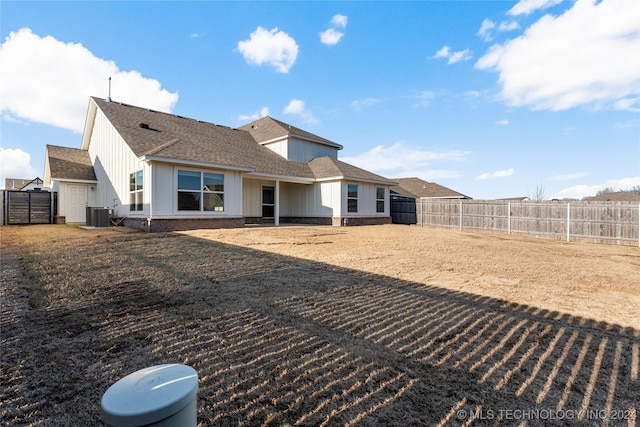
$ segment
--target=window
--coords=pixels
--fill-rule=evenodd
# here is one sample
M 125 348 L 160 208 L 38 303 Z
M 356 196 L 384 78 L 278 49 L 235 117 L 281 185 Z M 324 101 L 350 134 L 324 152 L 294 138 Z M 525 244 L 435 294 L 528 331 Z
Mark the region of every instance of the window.
M 384 213 L 385 209 L 385 188 L 383 187 L 376 187 L 376 212 L 379 213 Z
M 209 211 L 220 212 L 224 211 L 224 174 L 192 171 L 182 170 L 178 170 L 178 210 L 185 211 Z
M 143 171 L 138 171 L 130 174 L 130 194 L 129 201 L 130 211 L 143 211 Z
M 358 212 L 358 184 L 347 184 L 347 212 Z

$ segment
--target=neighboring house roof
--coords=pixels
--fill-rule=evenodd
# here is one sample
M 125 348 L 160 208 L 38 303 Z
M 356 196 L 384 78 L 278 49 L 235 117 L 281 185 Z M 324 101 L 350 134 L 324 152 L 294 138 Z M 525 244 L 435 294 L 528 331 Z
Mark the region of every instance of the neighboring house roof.
M 468 196 L 433 182 L 428 182 L 415 177 L 409 178 L 399 178 L 392 180 L 398 182 L 398 187 L 391 187 L 391 190 L 405 196 L 412 196 L 419 198 L 437 198 L 470 199 Z
M 624 201 L 635 202 L 640 201 L 640 194 L 624 191 L 619 192 L 605 193 L 599 194 L 595 196 L 583 198 L 583 201 Z
M 51 145 L 47 145 L 47 158 L 49 169 L 51 179 L 66 180 L 92 181 L 96 181 L 96 177 L 88 152 L 85 150 Z
M 529 201 L 530 199 L 530 198 L 526 196 L 522 196 L 520 197 L 501 198 L 499 198 L 495 200 L 508 201 Z
M 43 182 L 39 177 L 34 179 L 23 179 L 9 178 L 5 178 L 5 182 L 4 189 L 7 190 L 22 190 L 32 184 L 36 186 L 42 186 Z
M 289 131 L 308 140 L 312 140 L 336 147 L 342 147 L 330 141 L 268 117 L 253 122 L 254 131 L 237 129 L 115 102 L 110 102 L 97 98 L 92 99 L 125 141 L 137 157 L 155 161 L 196 163 L 202 165 L 211 165 L 250 172 L 255 175 L 293 177 L 311 182 L 318 178 L 326 178 L 336 176 L 380 182 L 392 183 L 387 179 L 328 157 L 312 167 L 311 163 L 291 161 L 284 158 L 270 149 L 260 144 L 256 138 L 266 138 L 276 135 L 283 136 Z M 335 168 L 331 172 L 325 169 L 331 165 Z
M 323 144 L 339 149 L 343 148 L 341 145 L 322 137 L 316 135 L 291 125 L 270 117 L 265 117 L 238 128 L 249 132 L 257 142 L 262 143 L 269 141 L 280 139 L 284 137 L 296 137 Z

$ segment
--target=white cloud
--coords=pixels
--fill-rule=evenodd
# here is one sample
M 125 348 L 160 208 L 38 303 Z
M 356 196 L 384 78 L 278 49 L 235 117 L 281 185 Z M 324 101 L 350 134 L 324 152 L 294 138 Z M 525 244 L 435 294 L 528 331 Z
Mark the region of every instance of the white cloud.
M 6 178 L 27 179 L 33 179 L 37 177 L 37 171 L 30 165 L 31 158 L 29 154 L 20 149 L 6 149 L 0 148 L 0 187 L 4 187 L 5 180 Z
M 546 15 L 528 28 L 520 37 L 492 46 L 488 52 L 476 62 L 476 68 L 498 72 L 501 95 L 505 101 L 514 106 L 530 106 L 534 109 L 563 110 L 583 105 L 591 105 L 597 108 L 610 107 L 631 111 L 640 109 L 640 50 L 640 2 L 636 0 L 578 0 L 561 16 Z
M 457 171 L 433 168 L 433 163 L 464 161 L 468 156 L 470 152 L 457 150 L 439 151 L 431 151 L 409 147 L 404 142 L 397 142 L 389 146 L 379 145 L 357 156 L 344 156 L 341 160 L 359 167 L 390 177 L 403 177 L 416 176 L 425 179 L 450 178 L 460 176 Z
M 367 98 L 358 100 L 351 102 L 351 108 L 358 112 L 359 112 L 365 107 L 370 107 L 378 104 L 382 102 L 380 99 L 369 97 L 371 98 Z
M 311 124 L 318 123 L 318 121 L 312 114 L 312 113 L 306 110 L 305 103 L 304 101 L 297 99 L 292 99 L 282 112 L 285 114 L 289 114 L 296 115 L 302 118 L 306 122 Z
M 429 58 L 433 59 L 444 58 L 448 58 L 448 64 L 453 64 L 462 61 L 466 61 L 472 58 L 471 50 L 467 49 L 461 51 L 453 52 L 451 51 L 450 47 L 445 45 L 440 49 L 432 56 Z
M 551 197 L 553 198 L 562 199 L 566 198 L 571 199 L 580 199 L 591 196 L 595 196 L 598 191 L 608 188 L 612 188 L 616 190 L 627 190 L 639 185 L 640 185 L 640 176 L 636 177 L 632 177 L 617 179 L 612 179 L 600 184 L 590 185 L 576 185 L 562 190 Z
M 330 28 L 320 33 L 320 38 L 322 43 L 328 45 L 336 45 L 344 35 L 344 33 L 337 30 L 333 28 Z
M 472 58 L 471 52 L 469 49 L 465 49 L 465 50 L 452 53 L 450 57 L 449 56 L 448 64 L 451 64 L 456 63 L 462 61 L 466 61 Z
M 323 44 L 330 45 L 336 45 L 341 39 L 344 35 L 344 31 L 339 31 L 346 29 L 348 18 L 346 15 L 337 14 L 332 18 L 331 23 L 332 27 L 320 33 L 320 39 Z
M 335 27 L 342 28 L 342 29 L 346 28 L 348 21 L 348 17 L 344 15 L 340 14 L 336 14 L 332 19 L 331 24 Z
M 255 112 L 251 114 L 247 115 L 242 115 L 238 116 L 238 120 L 243 121 L 254 121 L 264 117 L 269 116 L 270 112 L 268 107 L 262 107 L 259 112 Z
M 503 32 L 506 31 L 513 31 L 521 28 L 518 22 L 514 21 L 503 21 L 499 24 L 498 30 Z
M 506 177 L 513 175 L 516 171 L 512 168 L 504 170 L 500 170 L 490 173 L 485 173 L 480 175 L 475 178 L 477 180 L 487 180 Z
M 285 32 L 279 31 L 277 27 L 270 30 L 258 26 L 256 30 L 250 36 L 248 40 L 238 42 L 238 49 L 248 63 L 257 65 L 268 64 L 276 69 L 277 72 L 284 73 L 288 73 L 290 69 L 294 64 L 297 58 L 299 48 L 295 40 Z
M 496 29 L 500 32 L 511 31 L 521 28 L 517 21 L 503 21 L 498 25 L 490 19 L 486 18 L 482 21 L 479 31 L 478 30 L 477 35 L 481 36 L 487 42 L 492 40 L 493 38 L 492 30 Z
M 495 28 L 496 24 L 491 20 L 487 18 L 485 18 L 482 22 L 481 26 L 477 34 L 485 39 L 485 41 L 489 41 L 492 39 L 491 30 Z
M 506 119 L 503 119 L 499 120 L 495 123 L 498 125 L 504 126 L 509 125 L 510 121 Z
M 450 47 L 446 45 L 445 45 L 436 52 L 431 58 L 437 59 L 438 58 L 448 58 L 450 55 Z
M 587 176 L 587 172 L 574 172 L 576 173 L 562 174 L 553 176 L 549 178 L 549 180 L 554 181 L 564 181 L 578 179 Z
M 108 93 L 108 78 L 112 76 L 112 97 L 116 100 L 167 112 L 172 110 L 178 99 L 178 94 L 163 89 L 158 81 L 144 77 L 137 71 L 121 71 L 114 62 L 98 58 L 82 45 L 77 43 L 65 43 L 50 36 L 40 37 L 26 27 L 16 32 L 11 32 L 0 47 L 0 73 L 2 80 L 0 87 L 0 109 L 5 116 L 11 116 L 79 132 L 83 131 L 89 96 L 101 96 L 105 98 Z
M 512 7 L 507 13 L 510 15 L 515 16 L 523 14 L 528 15 L 537 10 L 545 9 L 556 5 L 562 2 L 562 0 L 520 0 L 517 4 Z

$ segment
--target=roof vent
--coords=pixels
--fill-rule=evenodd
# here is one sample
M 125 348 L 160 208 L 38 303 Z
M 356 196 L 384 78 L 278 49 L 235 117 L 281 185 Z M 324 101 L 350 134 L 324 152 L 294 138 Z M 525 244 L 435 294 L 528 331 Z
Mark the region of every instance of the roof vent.
M 145 129 L 150 129 L 150 128 L 149 124 L 145 123 L 139 123 L 139 127 Z

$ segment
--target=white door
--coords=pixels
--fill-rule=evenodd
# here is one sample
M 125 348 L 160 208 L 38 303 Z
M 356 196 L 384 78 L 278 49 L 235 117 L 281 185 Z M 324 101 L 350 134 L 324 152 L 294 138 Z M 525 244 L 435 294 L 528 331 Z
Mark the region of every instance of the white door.
M 86 208 L 88 205 L 88 187 L 85 185 L 68 185 L 67 187 L 68 203 L 67 201 L 66 222 L 69 223 L 86 223 Z

